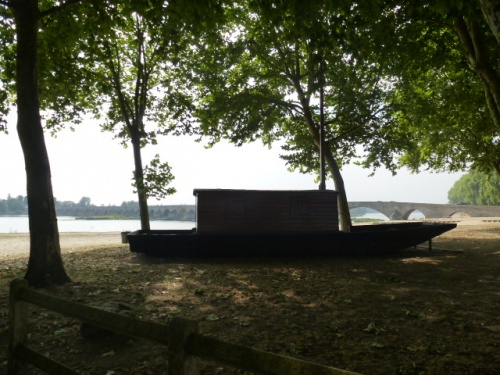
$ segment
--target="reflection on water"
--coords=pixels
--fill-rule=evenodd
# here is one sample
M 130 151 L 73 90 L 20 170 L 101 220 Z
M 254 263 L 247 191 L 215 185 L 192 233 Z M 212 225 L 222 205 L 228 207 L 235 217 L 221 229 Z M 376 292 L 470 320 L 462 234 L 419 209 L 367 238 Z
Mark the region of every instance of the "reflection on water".
M 140 220 L 77 220 L 73 217 L 59 217 L 58 222 L 59 232 L 111 232 L 132 231 L 140 229 Z M 29 232 L 28 216 L 0 216 L 0 233 L 25 233 Z M 194 222 L 180 221 L 150 221 L 151 229 L 190 229 L 196 226 Z

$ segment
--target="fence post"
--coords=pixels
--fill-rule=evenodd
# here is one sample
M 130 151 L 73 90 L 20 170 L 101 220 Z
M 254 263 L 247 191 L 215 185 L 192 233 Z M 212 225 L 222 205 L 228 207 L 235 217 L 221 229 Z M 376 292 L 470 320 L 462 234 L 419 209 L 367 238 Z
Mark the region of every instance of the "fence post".
M 27 337 L 27 327 L 28 305 L 26 302 L 19 300 L 18 295 L 21 290 L 30 286 L 27 281 L 23 279 L 15 279 L 10 283 L 9 296 L 9 311 L 10 333 L 8 349 L 8 375 L 17 375 L 26 371 L 26 362 L 16 356 L 15 352 L 18 346 L 21 346 L 25 344 Z
M 198 325 L 196 321 L 176 317 L 170 322 L 168 333 L 168 375 L 198 375 L 198 361 L 196 357 L 189 355 L 186 345 L 188 338 L 190 334 L 198 331 Z

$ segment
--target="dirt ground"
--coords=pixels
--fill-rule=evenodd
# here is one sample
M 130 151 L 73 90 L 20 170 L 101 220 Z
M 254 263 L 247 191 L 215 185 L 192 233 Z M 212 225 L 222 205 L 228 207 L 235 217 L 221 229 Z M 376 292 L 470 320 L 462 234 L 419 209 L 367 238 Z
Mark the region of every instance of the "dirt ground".
M 409 249 L 392 256 L 307 259 L 252 259 L 170 261 L 131 254 L 126 245 L 110 245 L 99 248 L 84 246 L 65 253 L 64 261 L 73 283 L 47 291 L 83 304 L 115 300 L 131 306 L 139 318 L 166 323 L 175 315 L 197 320 L 202 333 L 228 341 L 364 374 L 413 374 L 417 375 L 472 374 L 491 375 L 500 373 L 500 222 L 462 225 L 436 239 L 432 253 L 425 249 Z M 30 319 L 30 345 L 47 355 L 69 365 L 83 374 L 165 374 L 166 348 L 151 343 L 114 337 L 97 340 L 83 339 L 80 334 L 80 322 L 64 318 L 49 312 L 33 309 Z M 26 263 L 26 255 L 0 259 L 0 375 L 6 371 L 8 282 L 13 278 L 22 277 Z M 202 374 L 251 374 L 222 364 L 202 363 Z

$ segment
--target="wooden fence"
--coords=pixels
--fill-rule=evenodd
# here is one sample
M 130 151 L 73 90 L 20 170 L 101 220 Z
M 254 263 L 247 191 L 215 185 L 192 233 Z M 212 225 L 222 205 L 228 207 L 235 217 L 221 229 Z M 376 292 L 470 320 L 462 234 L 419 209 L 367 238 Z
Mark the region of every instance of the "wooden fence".
M 11 282 L 9 301 L 10 335 L 8 359 L 8 375 L 18 375 L 29 363 L 50 374 L 65 375 L 79 375 L 79 373 L 31 349 L 26 345 L 28 332 L 28 312 L 29 304 L 33 304 L 69 317 L 75 318 L 129 337 L 147 339 L 167 345 L 168 375 L 198 375 L 198 357 L 227 364 L 239 368 L 264 374 L 289 375 L 357 375 L 355 373 L 285 356 L 262 351 L 208 337 L 198 333 L 197 322 L 177 317 L 168 325 L 139 320 L 59 298 L 30 288 L 25 280 L 17 279 Z

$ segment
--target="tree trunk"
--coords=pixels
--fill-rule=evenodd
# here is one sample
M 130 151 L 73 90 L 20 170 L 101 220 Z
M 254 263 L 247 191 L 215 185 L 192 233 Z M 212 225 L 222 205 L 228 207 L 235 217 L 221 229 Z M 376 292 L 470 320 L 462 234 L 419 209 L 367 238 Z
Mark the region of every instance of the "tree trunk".
M 144 184 L 144 174 L 142 162 L 141 150 L 140 139 L 141 141 L 140 135 L 136 134 L 131 134 L 131 142 L 133 147 L 134 159 L 134 163 L 135 167 L 134 174 L 138 198 L 139 206 L 140 217 L 141 227 L 142 230 L 150 230 L 150 222 L 148 205 L 147 200 L 147 196 Z
M 496 163 L 494 166 L 494 170 L 495 170 L 497 176 L 500 178 L 500 164 Z
M 486 102 L 488 106 L 492 119 L 496 127 L 498 133 L 500 133 L 500 77 L 493 66 L 486 47 L 484 45 L 482 36 L 478 27 L 473 22 L 466 22 L 462 17 L 455 22 L 454 26 L 463 47 L 470 66 L 474 70 L 481 80 L 484 89 Z
M 331 150 L 330 146 L 324 148 L 326 161 L 332 174 L 335 188 L 338 194 L 339 226 L 339 230 L 349 232 L 352 225 L 351 215 L 349 210 L 347 197 L 343 179 L 340 170 Z M 300 79 L 295 77 L 292 82 L 297 91 L 302 108 L 304 117 L 310 134 L 316 147 L 321 152 L 321 143 L 319 130 L 314 121 L 309 102 L 301 86 Z
M 342 175 L 339 167 L 329 147 L 325 147 L 325 157 L 328 165 L 332 174 L 335 187 L 335 189 L 338 193 L 338 198 L 339 222 L 340 230 L 345 232 L 349 232 L 352 225 L 352 222 L 345 187 Z
M 342 176 L 340 170 L 331 150 L 330 147 L 325 147 L 325 158 L 332 174 L 335 187 L 335 189 L 338 193 L 339 224 L 339 230 L 349 232 L 352 225 L 351 215 L 349 210 L 347 196 Z M 306 121 L 309 131 L 318 150 L 320 150 L 320 136 L 311 114 L 309 107 L 304 101 L 302 104 Z
M 70 281 L 67 275 L 63 265 L 59 240 L 59 235 L 52 188 L 50 165 L 46 148 L 40 114 L 40 106 L 38 92 L 37 61 L 37 40 L 39 13 L 37 0 L 18 0 L 11 2 L 15 17 L 17 36 L 17 45 L 16 70 L 17 106 L 18 116 L 17 129 L 24 156 L 27 179 L 27 190 L 30 236 L 30 256 L 25 277 L 31 286 L 42 287 L 53 285 L 60 285 Z
M 496 0 L 479 0 L 482 12 L 493 34 L 497 40 L 500 45 L 500 3 Z

